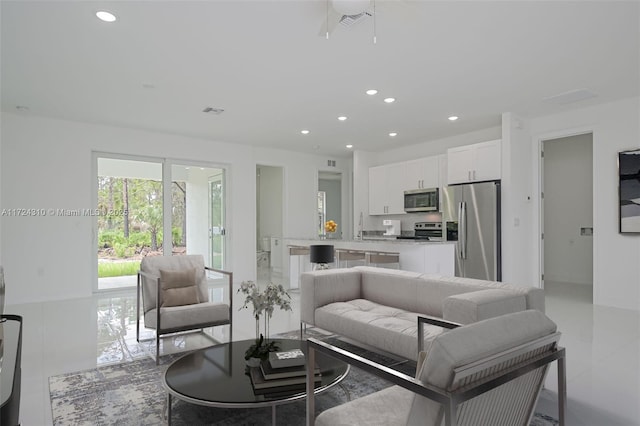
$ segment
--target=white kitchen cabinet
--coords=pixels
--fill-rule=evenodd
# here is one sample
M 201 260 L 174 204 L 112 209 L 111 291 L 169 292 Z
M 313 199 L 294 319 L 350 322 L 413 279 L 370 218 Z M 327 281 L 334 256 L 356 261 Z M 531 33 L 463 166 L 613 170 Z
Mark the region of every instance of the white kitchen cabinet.
M 404 178 L 403 169 L 400 162 L 395 164 L 373 167 L 369 169 L 369 214 L 374 215 L 397 214 L 404 214 Z
M 435 188 L 440 186 L 439 160 L 437 155 L 420 159 L 369 168 L 369 215 L 404 214 L 404 191 L 409 190 Z
M 501 179 L 501 140 L 490 141 L 454 148 L 447 149 L 447 183 L 451 184 L 495 180 Z
M 404 177 L 404 181 L 403 190 L 426 189 L 439 187 L 439 171 L 438 156 L 432 156 L 402 163 L 402 173 Z

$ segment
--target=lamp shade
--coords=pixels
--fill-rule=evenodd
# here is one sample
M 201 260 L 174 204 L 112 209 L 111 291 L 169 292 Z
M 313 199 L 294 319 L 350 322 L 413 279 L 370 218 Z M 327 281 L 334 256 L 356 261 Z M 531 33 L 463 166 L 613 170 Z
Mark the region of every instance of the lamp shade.
M 323 264 L 330 263 L 334 262 L 334 245 L 310 245 L 310 263 Z

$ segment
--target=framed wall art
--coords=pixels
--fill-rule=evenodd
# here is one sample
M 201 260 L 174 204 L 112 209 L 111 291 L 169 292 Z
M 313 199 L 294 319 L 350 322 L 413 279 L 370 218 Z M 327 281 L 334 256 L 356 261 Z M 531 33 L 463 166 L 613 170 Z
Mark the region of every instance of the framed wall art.
M 618 157 L 619 181 L 619 233 L 640 233 L 640 149 L 619 152 Z

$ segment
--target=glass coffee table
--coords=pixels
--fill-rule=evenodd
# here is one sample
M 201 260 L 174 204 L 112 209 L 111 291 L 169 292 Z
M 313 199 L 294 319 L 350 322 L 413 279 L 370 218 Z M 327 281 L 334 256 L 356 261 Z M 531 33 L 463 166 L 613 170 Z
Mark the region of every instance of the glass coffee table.
M 168 393 L 167 398 L 167 421 L 171 424 L 171 406 L 173 397 L 191 403 L 205 406 L 223 408 L 254 408 L 268 406 L 272 407 L 272 424 L 276 423 L 276 406 L 293 402 L 306 398 L 306 390 L 278 393 L 255 394 L 243 355 L 254 340 L 245 340 L 221 344 L 195 351 L 184 356 L 172 363 L 165 372 L 163 384 Z M 348 364 L 316 352 L 316 362 L 321 372 L 321 382 L 315 384 L 315 394 L 321 393 L 338 384 L 345 378 L 349 370 Z M 274 339 L 279 343 L 279 350 L 301 349 L 306 350 L 304 341 L 289 339 Z

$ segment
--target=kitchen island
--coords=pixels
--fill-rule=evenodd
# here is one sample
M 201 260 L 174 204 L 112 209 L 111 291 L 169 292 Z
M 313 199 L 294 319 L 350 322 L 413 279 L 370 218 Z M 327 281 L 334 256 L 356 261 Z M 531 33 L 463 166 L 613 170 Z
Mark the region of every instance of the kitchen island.
M 299 288 L 299 276 L 301 272 L 312 270 L 308 255 L 302 248 L 306 248 L 312 245 L 320 244 L 333 245 L 335 249 L 340 249 L 379 252 L 394 252 L 399 254 L 399 269 L 423 273 L 438 274 L 448 276 L 455 276 L 455 243 L 442 241 L 408 240 L 381 237 L 380 239 L 351 240 L 347 239 L 305 239 L 287 238 L 283 239 L 284 245 L 287 249 L 286 258 L 288 259 L 290 288 Z

